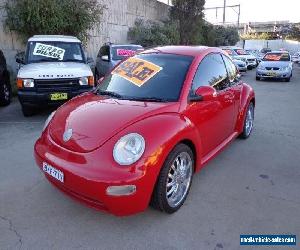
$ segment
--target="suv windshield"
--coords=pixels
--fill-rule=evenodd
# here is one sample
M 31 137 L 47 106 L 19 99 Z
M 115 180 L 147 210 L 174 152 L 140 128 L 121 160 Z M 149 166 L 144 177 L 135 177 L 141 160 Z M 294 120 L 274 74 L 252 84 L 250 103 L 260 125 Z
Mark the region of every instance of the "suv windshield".
M 101 83 L 97 89 L 96 93 L 123 99 L 142 101 L 166 102 L 171 101 L 178 101 L 186 74 L 193 59 L 193 56 L 186 56 L 170 54 L 154 54 L 141 54 L 130 58 L 123 62 L 110 73 Z
M 49 62 L 57 61 L 62 62 L 84 62 L 84 58 L 82 48 L 80 43 L 60 42 L 46 41 L 44 42 L 28 42 L 28 50 L 27 61 L 28 63 Z
M 234 49 L 235 52 L 239 55 L 248 55 L 250 54 L 245 51 L 246 50 L 240 49 Z
M 138 51 L 142 51 L 143 49 L 143 47 L 141 46 L 133 46 L 127 45 L 129 46 L 113 46 L 112 49 L 112 59 L 115 60 L 122 60 L 127 57 L 134 56 Z
M 287 53 L 267 53 L 262 60 L 265 61 L 290 61 L 290 55 Z

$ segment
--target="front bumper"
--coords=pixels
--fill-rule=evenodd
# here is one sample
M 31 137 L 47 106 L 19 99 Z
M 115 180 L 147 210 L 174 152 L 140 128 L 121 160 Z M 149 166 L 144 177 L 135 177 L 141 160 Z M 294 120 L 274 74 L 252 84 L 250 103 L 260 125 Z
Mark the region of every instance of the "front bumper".
M 77 90 L 67 91 L 57 91 L 53 90 L 52 92 L 38 92 L 34 90 L 27 90 L 21 89 L 23 90 L 18 90 L 18 96 L 20 103 L 25 105 L 32 106 L 49 106 L 62 104 L 62 103 L 67 101 L 67 100 L 71 99 L 76 96 L 91 90 L 94 88 L 92 87 L 88 86 Z M 57 100 L 53 102 L 50 98 L 50 94 L 53 93 L 58 93 L 60 92 L 67 93 L 68 97 L 68 99 L 61 101 Z
M 136 165 L 127 167 L 119 166 L 113 161 L 112 153 L 113 143 L 109 141 L 98 149 L 88 153 L 76 153 L 63 148 L 55 143 L 51 138 L 46 129 L 41 138 L 37 140 L 34 148 L 35 159 L 38 166 L 42 171 L 43 161 L 64 173 L 64 183 L 61 182 L 44 172 L 45 176 L 52 184 L 65 193 L 78 201 L 88 206 L 99 210 L 108 212 L 118 216 L 124 216 L 144 211 L 148 207 L 157 175 L 159 170 L 158 166 L 149 164 L 146 157 L 142 157 Z M 107 188 L 110 186 L 125 186 L 127 185 L 133 185 L 137 188 L 133 194 L 121 196 L 112 196 L 107 194 Z
M 284 71 L 278 70 L 274 71 L 266 70 L 261 70 L 257 69 L 256 73 L 256 77 L 265 78 L 270 78 L 283 79 L 291 77 L 292 73 L 291 71 Z
M 246 65 L 244 66 L 239 66 L 238 64 L 238 70 L 241 72 L 246 72 L 247 70 L 247 66 Z

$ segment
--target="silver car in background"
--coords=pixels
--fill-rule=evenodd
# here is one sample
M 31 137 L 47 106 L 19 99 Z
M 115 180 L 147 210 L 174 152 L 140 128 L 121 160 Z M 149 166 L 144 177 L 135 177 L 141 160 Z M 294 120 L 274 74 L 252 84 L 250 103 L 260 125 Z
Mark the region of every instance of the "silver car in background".
M 262 59 L 256 70 L 256 80 L 266 79 L 267 78 L 282 79 L 288 82 L 289 82 L 292 76 L 292 70 L 293 68 L 290 54 L 286 51 L 274 51 L 266 54 Z
M 236 66 L 238 68 L 239 72 L 246 72 L 247 70 L 247 63 L 244 61 L 236 59 L 232 59 L 232 60 Z

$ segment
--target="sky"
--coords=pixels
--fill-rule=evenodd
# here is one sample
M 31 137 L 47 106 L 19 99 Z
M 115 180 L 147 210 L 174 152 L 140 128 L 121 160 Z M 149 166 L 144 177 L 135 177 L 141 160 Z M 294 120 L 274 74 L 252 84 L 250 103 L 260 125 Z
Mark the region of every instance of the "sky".
M 226 5 L 232 5 L 241 4 L 241 23 L 253 22 L 282 21 L 300 22 L 300 0 L 226 0 Z M 218 22 L 222 22 L 223 16 L 223 10 L 219 9 L 216 16 L 216 10 L 209 10 L 205 11 L 207 21 L 214 23 Z M 226 22 L 237 22 L 238 15 L 230 8 L 226 8 Z M 225 0 L 206 0 L 205 8 L 223 6 Z M 236 7 L 236 11 L 238 10 Z
M 241 4 L 241 23 L 254 22 L 282 21 L 300 22 L 300 0 L 226 0 L 226 5 L 232 5 Z M 214 23 L 222 22 L 223 14 L 223 10 L 219 9 L 216 16 L 216 10 L 209 10 L 205 11 L 207 21 Z M 230 8 L 226 8 L 226 22 L 233 22 L 237 23 L 238 15 Z M 206 0 L 205 8 L 223 6 L 225 0 Z M 164 2 L 168 2 L 168 0 L 158 0 Z

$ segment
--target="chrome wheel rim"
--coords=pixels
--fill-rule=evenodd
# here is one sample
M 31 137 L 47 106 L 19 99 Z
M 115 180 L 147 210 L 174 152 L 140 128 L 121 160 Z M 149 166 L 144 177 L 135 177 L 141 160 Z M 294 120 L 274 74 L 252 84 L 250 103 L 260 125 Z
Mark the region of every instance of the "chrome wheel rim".
M 254 109 L 253 105 L 250 105 L 247 112 L 245 124 L 245 130 L 247 137 L 251 132 L 253 127 L 254 119 Z
M 10 94 L 9 89 L 6 84 L 3 85 L 4 91 L 4 98 L 7 102 L 10 98 Z
M 182 202 L 186 196 L 190 186 L 192 177 L 193 167 L 192 160 L 190 156 L 187 152 L 181 152 L 175 159 L 172 164 L 169 170 L 168 175 L 166 186 L 166 198 L 169 205 L 174 208 L 178 206 Z

